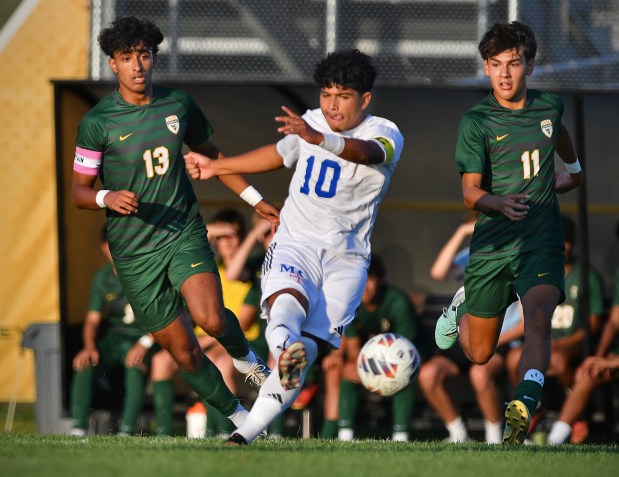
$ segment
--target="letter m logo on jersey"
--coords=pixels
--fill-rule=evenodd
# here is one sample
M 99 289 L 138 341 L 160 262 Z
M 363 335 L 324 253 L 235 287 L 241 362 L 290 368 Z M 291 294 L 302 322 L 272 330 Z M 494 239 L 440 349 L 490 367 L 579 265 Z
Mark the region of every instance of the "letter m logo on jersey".
M 304 278 L 302 270 L 297 270 L 296 271 L 294 266 L 287 266 L 286 264 L 282 264 L 280 268 L 280 272 L 289 273 L 289 277 L 293 277 L 298 281 L 296 282 L 301 283 L 304 279 Z

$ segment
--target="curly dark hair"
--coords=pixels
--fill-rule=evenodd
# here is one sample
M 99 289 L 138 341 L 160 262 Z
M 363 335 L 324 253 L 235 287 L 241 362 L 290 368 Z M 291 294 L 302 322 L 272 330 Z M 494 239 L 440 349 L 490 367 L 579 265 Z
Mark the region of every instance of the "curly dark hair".
M 351 88 L 362 94 L 372 90 L 377 73 L 371 62 L 371 58 L 357 49 L 352 49 L 333 52 L 316 64 L 313 79 L 322 87 L 329 87 L 337 85 Z
M 138 46 L 144 47 L 156 54 L 158 51 L 158 46 L 163 40 L 164 36 L 158 27 L 151 21 L 146 19 L 140 20 L 133 16 L 116 19 L 110 27 L 102 30 L 98 37 L 98 41 L 101 48 L 106 55 L 113 57 L 115 52 L 126 53 L 130 52 Z
M 488 31 L 483 36 L 478 46 L 479 52 L 484 60 L 491 58 L 506 50 L 516 49 L 518 52 L 522 46 L 524 56 L 527 61 L 535 58 L 537 51 L 537 44 L 533 30 L 526 24 L 516 21 L 504 24 L 497 23 Z

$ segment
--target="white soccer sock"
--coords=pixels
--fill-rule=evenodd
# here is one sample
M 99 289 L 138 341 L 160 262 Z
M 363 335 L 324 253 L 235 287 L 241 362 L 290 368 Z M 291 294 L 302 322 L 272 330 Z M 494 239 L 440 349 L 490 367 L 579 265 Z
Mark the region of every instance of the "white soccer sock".
M 392 441 L 397 442 L 407 442 L 409 439 L 409 433 L 404 431 L 394 431 L 392 435 Z
M 446 423 L 446 427 L 449 432 L 451 442 L 464 442 L 468 440 L 468 433 L 463 420 L 460 415 L 457 418 L 449 423 Z
M 282 294 L 276 298 L 269 312 L 269 319 L 265 334 L 272 355 L 277 362 L 283 350 L 293 343 L 299 340 L 301 335 L 301 324 L 306 319 L 306 314 L 305 310 L 296 298 L 289 294 Z
M 553 425 L 550 432 L 548 436 L 547 443 L 550 445 L 558 445 L 563 444 L 567 441 L 570 436 L 572 431 L 572 427 L 568 424 L 564 422 L 560 421 L 556 421 Z
M 279 372 L 276 367 L 261 388 L 258 396 L 247 418 L 242 425 L 238 427 L 237 432 L 245 438 L 249 444 L 265 429 L 271 424 L 275 418 L 289 407 L 296 398 L 302 388 L 306 373 L 311 364 L 316 360 L 318 352 L 318 345 L 312 340 L 302 336 L 299 340 L 303 343 L 306 350 L 306 357 L 308 365 L 304 369 L 301 375 L 301 384 L 297 389 L 289 390 L 284 390 L 279 379 Z
M 238 358 L 232 358 L 233 364 L 236 370 L 243 374 L 247 373 L 251 368 L 257 361 L 257 358 L 254 352 L 251 349 L 245 357 L 237 359 Z
M 238 404 L 237 408 L 231 415 L 227 416 L 234 424 L 237 428 L 241 426 L 245 421 L 248 417 L 249 413 L 242 405 Z
M 493 423 L 485 420 L 484 422 L 485 432 L 485 440 L 487 444 L 498 444 L 502 443 L 503 439 L 503 431 L 502 422 Z
M 338 431 L 338 439 L 344 441 L 352 441 L 354 438 L 354 430 L 351 428 L 340 428 Z

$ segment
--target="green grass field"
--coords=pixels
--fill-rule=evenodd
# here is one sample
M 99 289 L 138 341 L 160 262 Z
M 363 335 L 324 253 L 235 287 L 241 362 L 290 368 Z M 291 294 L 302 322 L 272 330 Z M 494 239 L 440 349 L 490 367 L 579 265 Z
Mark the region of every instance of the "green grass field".
M 94 436 L 84 438 L 26 433 L 0 433 L 0 475 L 14 477 L 81 476 L 85 477 L 220 476 L 270 477 L 275 476 L 314 477 L 331 476 L 438 476 L 479 477 L 483 476 L 520 477 L 528 476 L 603 477 L 616 475 L 619 467 L 619 445 L 601 446 L 587 445 L 554 447 L 540 446 L 515 447 L 491 446 L 482 443 L 448 444 L 441 442 L 421 442 L 399 443 L 387 441 L 365 440 L 350 442 L 329 441 L 317 439 L 289 439 L 257 441 L 249 447 L 237 448 L 224 447 L 221 439 L 189 440 L 185 438 Z
M 246 448 L 226 448 L 221 439 L 189 440 L 183 437 L 163 438 L 148 436 L 143 437 L 91 436 L 85 439 L 56 435 L 40 435 L 35 432 L 33 405 L 21 404 L 17 406 L 11 433 L 0 432 L 0 477 L 64 477 L 68 476 L 91 477 L 190 477 L 194 476 L 275 477 L 401 476 L 516 477 L 536 476 L 551 477 L 608 477 L 617 475 L 619 467 L 619 445 L 570 445 L 558 447 L 538 446 L 517 447 L 491 446 L 481 443 L 454 444 L 420 441 L 406 443 L 372 440 L 345 442 L 307 439 L 260 440 Z M 0 403 L 0 416 L 6 417 L 7 406 Z

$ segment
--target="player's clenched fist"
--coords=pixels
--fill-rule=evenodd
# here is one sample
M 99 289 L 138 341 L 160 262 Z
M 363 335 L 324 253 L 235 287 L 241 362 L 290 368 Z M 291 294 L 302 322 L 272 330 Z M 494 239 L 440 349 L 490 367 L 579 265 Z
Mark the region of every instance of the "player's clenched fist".
M 214 177 L 216 174 L 212 167 L 212 160 L 205 155 L 192 151 L 184 156 L 187 172 L 192 179 L 200 179 L 205 180 Z

